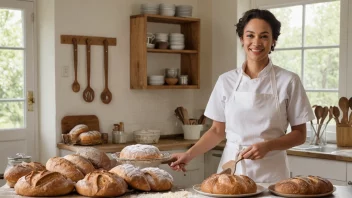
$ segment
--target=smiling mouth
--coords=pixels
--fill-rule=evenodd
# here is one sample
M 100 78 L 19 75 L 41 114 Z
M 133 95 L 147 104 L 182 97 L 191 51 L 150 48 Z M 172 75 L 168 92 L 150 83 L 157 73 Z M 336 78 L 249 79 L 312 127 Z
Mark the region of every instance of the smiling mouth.
M 258 53 L 263 51 L 265 49 L 248 49 L 251 51 L 255 53 Z

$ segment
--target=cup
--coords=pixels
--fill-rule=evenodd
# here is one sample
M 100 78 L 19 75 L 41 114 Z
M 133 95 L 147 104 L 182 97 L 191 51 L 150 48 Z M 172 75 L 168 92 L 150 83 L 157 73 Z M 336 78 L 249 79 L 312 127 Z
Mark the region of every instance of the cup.
M 152 33 L 148 32 L 147 35 L 147 44 L 152 44 L 154 39 L 155 39 L 155 35 Z
M 323 124 L 311 124 L 311 133 L 310 142 L 309 144 L 313 146 L 320 146 L 318 147 L 325 146 L 327 144 L 326 137 L 326 132 L 327 124 L 325 123 L 321 123 Z

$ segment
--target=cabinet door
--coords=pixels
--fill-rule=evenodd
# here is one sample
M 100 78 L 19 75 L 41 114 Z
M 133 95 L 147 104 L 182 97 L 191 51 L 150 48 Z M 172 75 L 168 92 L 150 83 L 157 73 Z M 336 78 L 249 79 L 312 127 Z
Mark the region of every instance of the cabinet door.
M 337 184 L 346 183 L 346 162 L 332 160 L 328 160 L 312 158 L 294 156 L 290 156 L 288 157 L 289 161 L 289 165 L 291 173 L 291 177 L 293 177 L 299 175 L 307 176 L 308 175 L 313 175 L 322 177 L 330 180 L 333 184 Z
M 352 186 L 352 162 L 348 162 L 347 165 L 347 183 L 346 181 L 347 185 Z
M 204 177 L 206 178 L 213 174 L 217 172 L 218 165 L 219 165 L 222 154 L 222 151 L 218 150 L 211 150 L 205 154 L 205 173 Z

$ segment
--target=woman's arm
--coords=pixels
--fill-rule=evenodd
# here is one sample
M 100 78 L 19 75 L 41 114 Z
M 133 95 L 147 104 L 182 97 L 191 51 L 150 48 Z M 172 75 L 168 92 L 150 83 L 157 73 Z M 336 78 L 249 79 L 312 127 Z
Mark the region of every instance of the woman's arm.
M 285 135 L 275 139 L 267 141 L 254 144 L 246 149 L 242 152 L 242 156 L 246 159 L 250 159 L 254 160 L 263 158 L 269 151 L 278 150 L 285 150 L 304 143 L 306 138 L 306 124 L 303 124 L 294 126 L 291 127 L 292 131 L 291 132 Z

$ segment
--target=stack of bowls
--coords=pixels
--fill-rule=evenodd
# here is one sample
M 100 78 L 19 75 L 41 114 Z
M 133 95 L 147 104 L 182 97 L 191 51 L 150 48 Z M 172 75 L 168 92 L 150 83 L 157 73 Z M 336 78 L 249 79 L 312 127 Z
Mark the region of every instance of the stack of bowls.
M 156 33 L 155 36 L 156 36 L 155 38 L 158 50 L 159 49 L 167 49 L 168 47 L 168 33 Z
M 176 7 L 176 16 L 181 17 L 192 17 L 192 6 L 190 5 L 179 5 L 177 6 Z
M 163 85 L 165 82 L 165 77 L 162 75 L 150 75 L 152 76 L 148 76 L 147 80 L 149 85 Z
M 161 15 L 166 16 L 174 16 L 176 11 L 176 6 L 173 4 L 167 4 L 163 3 L 159 5 L 159 9 L 161 10 L 159 10 Z
M 170 49 L 175 50 L 183 50 L 185 47 L 185 42 L 184 35 L 180 33 L 170 33 L 169 37 L 170 43 Z
M 159 14 L 159 5 L 154 3 L 144 3 L 146 4 L 141 4 L 141 13 L 144 14 Z

